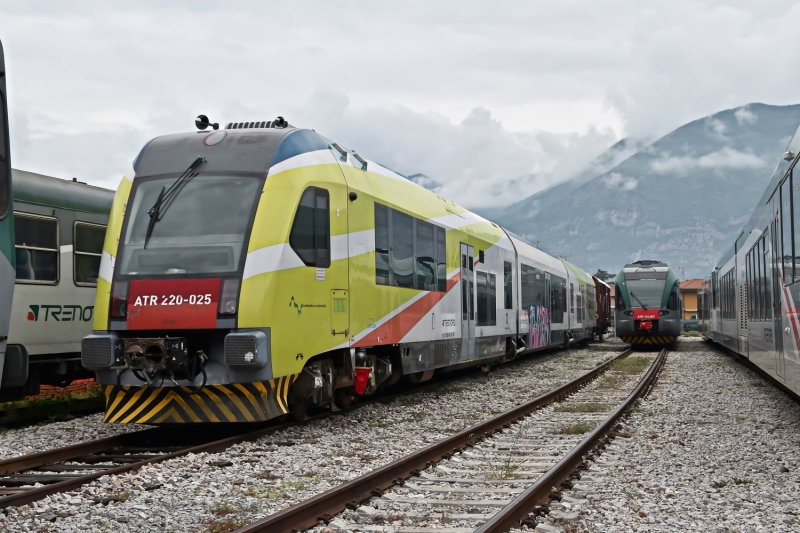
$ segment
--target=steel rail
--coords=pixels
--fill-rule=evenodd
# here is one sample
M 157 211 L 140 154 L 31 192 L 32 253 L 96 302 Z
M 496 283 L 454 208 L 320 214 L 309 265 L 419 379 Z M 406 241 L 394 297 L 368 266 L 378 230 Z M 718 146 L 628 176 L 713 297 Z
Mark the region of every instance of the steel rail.
M 567 480 L 584 463 L 584 457 L 601 443 L 620 417 L 652 386 L 666 358 L 667 350 L 663 348 L 645 375 L 631 394 L 597 427 L 555 465 L 509 503 L 477 529 L 474 533 L 501 533 L 520 526 L 534 508 L 549 502 L 551 490 Z
M 212 453 L 222 451 L 234 444 L 259 438 L 300 424 L 325 418 L 376 402 L 388 402 L 399 397 L 436 389 L 458 379 L 474 377 L 477 373 L 466 374 L 454 374 L 450 377 L 392 393 L 375 396 L 352 407 L 341 411 L 331 411 L 312 416 L 301 422 L 294 421 L 276 424 L 194 446 L 188 445 L 177 451 L 159 454 L 154 453 L 152 457 L 117 466 L 97 466 L 98 471 L 77 476 L 60 476 L 66 479 L 36 487 L 20 487 L 20 492 L 0 496 L 0 509 L 28 504 L 52 494 L 72 490 L 106 475 L 116 475 L 136 470 L 146 465 L 167 460 L 191 453 Z M 125 448 L 147 446 L 155 452 L 159 448 L 159 444 L 152 444 L 147 440 L 161 438 L 170 431 L 167 427 L 158 427 L 119 435 L 12 458 L 0 461 L 0 476 L 9 476 L 35 469 L 42 470 L 59 462 L 71 461 L 82 462 L 82 457 L 113 451 L 118 455 L 126 454 Z M 524 360 L 517 359 L 511 363 L 518 363 Z M 0 489 L 4 482 L 0 477 Z
M 421 470 L 473 445 L 477 442 L 511 426 L 514 422 L 537 410 L 566 396 L 590 382 L 608 369 L 613 362 L 627 356 L 632 352 L 630 348 L 579 377 L 536 398 L 442 440 L 427 446 L 375 470 L 263 519 L 237 529 L 234 533 L 277 532 L 301 531 L 316 526 L 321 520 L 326 521 L 349 506 L 357 506 L 360 502 L 379 494 L 396 484 L 403 484 L 406 478 L 418 474 Z

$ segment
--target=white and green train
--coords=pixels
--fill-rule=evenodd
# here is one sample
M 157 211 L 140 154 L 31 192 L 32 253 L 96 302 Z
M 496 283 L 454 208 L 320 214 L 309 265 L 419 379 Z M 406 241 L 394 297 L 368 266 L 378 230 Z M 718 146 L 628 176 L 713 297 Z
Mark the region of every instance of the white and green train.
M 13 377 L 10 372 L 3 372 L 6 366 L 6 348 L 9 330 L 9 323 L 14 285 L 14 278 L 15 260 L 13 246 L 13 235 L 14 229 L 12 211 L 10 154 L 7 104 L 5 66 L 2 42 L 0 42 L 0 377 L 2 377 L 2 387 Z
M 70 181 L 14 169 L 12 173 L 13 222 L 15 238 L 13 243 L 15 270 L 15 286 L 10 318 L 7 352 L 9 359 L 24 368 L 13 383 L 8 383 L 0 393 L 5 399 L 38 393 L 39 384 L 64 385 L 79 377 L 92 377 L 80 365 L 80 340 L 91 331 L 95 295 L 107 220 L 113 198 L 113 191 L 81 183 L 74 179 Z

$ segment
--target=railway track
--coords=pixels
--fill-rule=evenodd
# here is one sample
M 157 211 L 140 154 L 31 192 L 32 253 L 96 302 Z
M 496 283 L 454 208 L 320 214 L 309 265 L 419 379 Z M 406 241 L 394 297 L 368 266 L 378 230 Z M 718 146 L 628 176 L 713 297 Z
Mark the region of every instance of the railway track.
M 293 426 L 298 423 L 293 421 L 282 423 L 266 423 L 248 427 L 222 425 L 214 427 L 212 433 L 206 428 L 199 428 L 190 426 L 153 428 L 92 441 L 0 461 L 0 509 L 28 504 L 53 494 L 72 490 L 106 475 L 116 475 L 136 470 L 145 465 L 160 462 L 191 453 L 213 453 L 222 451 L 239 442 L 251 441 Z M 480 376 L 476 371 L 471 374 L 456 374 L 445 376 L 436 381 L 395 392 L 374 397 L 357 404 L 355 408 L 375 402 L 387 402 L 397 397 L 434 389 L 455 380 Z M 327 412 L 307 418 L 307 422 L 333 416 L 336 412 Z
M 623 361 L 632 351 L 626 351 L 571 382 L 533 400 L 319 495 L 239 529 L 235 533 L 302 531 L 329 523 L 335 529 L 358 529 L 371 532 L 424 533 L 428 531 L 441 533 L 494 532 L 506 531 L 525 522 L 531 523 L 537 512 L 545 512 L 555 487 L 569 486 L 570 480 L 594 449 L 603 448 L 609 433 L 626 410 L 651 387 L 666 356 L 666 349 L 654 357 L 638 357 Z M 614 370 L 600 380 L 595 380 L 610 369 Z

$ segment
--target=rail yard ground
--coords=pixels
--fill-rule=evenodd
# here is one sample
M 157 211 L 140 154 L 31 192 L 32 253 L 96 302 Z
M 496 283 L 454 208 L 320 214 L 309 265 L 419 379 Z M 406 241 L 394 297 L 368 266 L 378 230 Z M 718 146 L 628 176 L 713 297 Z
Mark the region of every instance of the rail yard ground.
M 800 442 L 800 405 L 761 377 L 701 339 L 682 337 L 677 350 L 671 353 L 655 388 L 626 421 L 625 432 L 630 438 L 617 438 L 572 490 L 563 493 L 571 499 L 554 507 L 546 522 L 558 530 L 571 532 L 688 531 L 748 532 L 753 531 L 800 531 L 800 456 L 796 453 Z M 552 531 L 541 526 L 539 531 Z
M 151 531 L 158 528 L 167 531 L 231 531 L 237 526 L 267 515 L 360 475 L 409 452 L 532 398 L 574 378 L 621 351 L 625 347 L 617 341 L 582 348 L 557 351 L 530 357 L 520 364 L 507 366 L 483 376 L 460 379 L 428 392 L 400 397 L 391 402 L 370 404 L 338 416 L 297 426 L 257 441 L 235 445 L 223 453 L 190 455 L 145 467 L 130 475 L 103 478 L 75 492 L 55 495 L 30 505 L 9 509 L 7 516 L 0 515 L 0 523 L 9 531 Z M 13 441 L 15 446 L 28 447 L 24 433 L 16 433 Z M 41 433 L 28 448 L 38 450 L 42 439 Z M 88 440 L 85 431 L 80 440 Z
M 460 379 L 431 391 L 358 408 L 344 415 L 300 425 L 254 442 L 240 443 L 219 454 L 197 454 L 150 465 L 128 475 L 103 478 L 76 491 L 58 495 L 0 514 L 0 529 L 7 531 L 229 531 L 328 489 L 559 385 L 623 350 L 624 345 L 614 340 L 582 349 L 549 353 L 480 377 Z M 552 505 L 550 515 L 540 518 L 539 531 L 794 531 L 800 529 L 800 459 L 794 452 L 800 439 L 800 406 L 762 378 L 699 338 L 682 337 L 675 351 L 671 352 L 656 387 L 625 422 L 623 431 L 557 505 Z M 20 454 L 107 435 L 93 416 L 72 421 L 42 425 L 32 430 L 0 433 L 0 441 Z M 387 524 L 403 528 L 403 516 L 387 517 Z M 350 531 L 368 531 L 370 526 L 349 524 Z M 337 530 L 336 522 L 326 529 Z

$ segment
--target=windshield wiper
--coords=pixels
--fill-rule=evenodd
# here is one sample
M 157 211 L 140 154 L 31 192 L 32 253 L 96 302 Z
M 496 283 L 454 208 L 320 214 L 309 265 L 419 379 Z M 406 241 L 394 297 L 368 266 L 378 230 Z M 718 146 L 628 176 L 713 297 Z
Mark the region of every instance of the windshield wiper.
M 169 188 L 163 187 L 155 203 L 147 212 L 150 217 L 146 234 L 143 248 L 146 249 L 154 228 L 155 223 L 160 220 L 161 211 L 161 207 L 175 197 L 183 185 L 196 175 L 191 173 L 201 164 L 206 161 L 204 157 L 198 156 L 192 163 Z
M 631 296 L 636 299 L 637 302 L 641 305 L 644 310 L 646 310 L 648 309 L 638 297 L 631 291 L 630 292 Z

